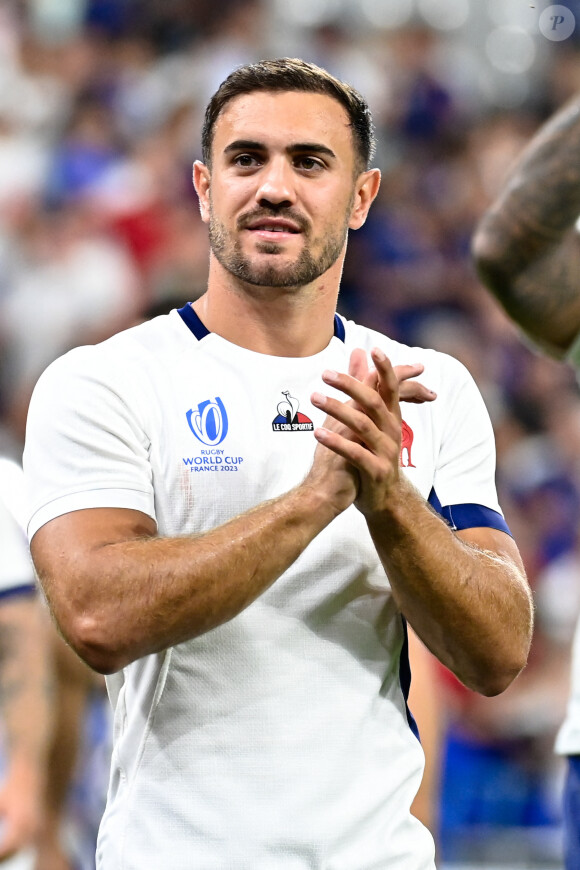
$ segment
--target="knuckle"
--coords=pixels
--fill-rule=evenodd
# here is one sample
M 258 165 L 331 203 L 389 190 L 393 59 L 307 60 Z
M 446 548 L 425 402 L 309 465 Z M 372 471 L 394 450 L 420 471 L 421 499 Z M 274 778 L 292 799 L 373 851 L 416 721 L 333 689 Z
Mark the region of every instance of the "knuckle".
M 358 427 L 359 432 L 365 439 L 371 436 L 375 430 L 375 427 L 371 420 L 366 415 L 362 415 Z

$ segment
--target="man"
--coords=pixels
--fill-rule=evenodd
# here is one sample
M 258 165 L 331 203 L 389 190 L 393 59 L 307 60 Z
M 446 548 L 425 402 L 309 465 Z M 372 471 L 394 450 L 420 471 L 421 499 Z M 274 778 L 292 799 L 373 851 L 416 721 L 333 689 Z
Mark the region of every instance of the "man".
M 0 865 L 11 870 L 24 870 L 34 865 L 34 845 L 41 820 L 48 744 L 51 730 L 51 703 L 49 695 L 49 650 L 46 614 L 38 596 L 34 573 L 21 523 L 24 519 L 21 506 L 24 489 L 24 481 L 21 468 L 8 458 L 0 458 L 0 709 L 4 766 L 0 787 Z
M 37 386 L 29 414 L 26 464 L 32 491 L 30 533 L 34 558 L 55 615 L 69 641 L 92 667 L 106 674 L 115 711 L 115 745 L 109 793 L 97 849 L 99 868 L 238 868 L 383 868 L 413 870 L 433 869 L 433 838 L 408 810 L 421 778 L 422 752 L 409 724 L 405 701 L 408 682 L 404 620 L 466 684 L 486 694 L 501 692 L 524 666 L 531 634 L 531 600 L 518 552 L 496 503 L 492 432 L 481 399 L 463 367 L 446 356 L 405 347 L 334 315 L 348 231 L 362 226 L 379 186 L 379 170 L 369 168 L 373 132 L 367 106 L 357 93 L 312 64 L 285 59 L 239 68 L 222 84 L 208 105 L 202 137 L 204 162 L 194 165 L 194 181 L 211 245 L 208 291 L 194 303 L 92 347 L 75 350 L 49 367 Z M 419 374 L 425 366 L 439 397 L 432 404 L 424 387 L 406 414 L 404 450 L 398 380 Z M 429 506 L 428 497 L 460 529 L 456 532 Z
M 575 225 L 580 214 L 580 97 L 575 97 L 539 129 L 513 169 L 501 194 L 481 219 L 473 238 L 473 250 L 478 269 L 483 280 L 511 316 L 534 342 L 552 356 L 569 360 L 576 368 L 580 368 L 580 241 Z M 580 623 L 576 632 L 573 655 L 572 689 L 567 716 L 558 736 L 556 751 L 568 756 L 568 771 L 564 797 L 564 845 L 566 870 L 576 870 L 580 865 Z

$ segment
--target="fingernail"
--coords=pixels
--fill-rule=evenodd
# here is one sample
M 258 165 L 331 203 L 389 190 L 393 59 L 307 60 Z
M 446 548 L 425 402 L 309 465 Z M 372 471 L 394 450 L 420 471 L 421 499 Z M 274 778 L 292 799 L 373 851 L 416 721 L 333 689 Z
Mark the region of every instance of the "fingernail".
M 311 396 L 311 400 L 313 404 L 318 405 L 323 405 L 325 401 L 326 397 L 322 394 L 318 392 L 314 392 Z
M 325 370 L 322 375 L 323 379 L 326 380 L 336 380 L 338 376 L 337 372 L 333 370 Z
M 379 348 L 374 348 L 373 350 L 373 354 L 378 360 L 383 361 L 387 359 L 386 354 Z

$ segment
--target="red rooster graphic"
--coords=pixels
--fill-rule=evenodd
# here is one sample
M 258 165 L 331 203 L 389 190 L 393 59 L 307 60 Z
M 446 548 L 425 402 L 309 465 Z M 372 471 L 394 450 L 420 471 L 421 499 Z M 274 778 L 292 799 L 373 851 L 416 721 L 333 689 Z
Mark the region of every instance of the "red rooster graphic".
M 403 452 L 407 450 L 407 462 L 406 467 L 417 467 L 412 463 L 411 452 L 414 436 L 413 430 L 409 426 L 404 420 L 402 420 L 401 429 L 402 436 L 400 454 L 400 466 L 405 467 L 403 460 Z

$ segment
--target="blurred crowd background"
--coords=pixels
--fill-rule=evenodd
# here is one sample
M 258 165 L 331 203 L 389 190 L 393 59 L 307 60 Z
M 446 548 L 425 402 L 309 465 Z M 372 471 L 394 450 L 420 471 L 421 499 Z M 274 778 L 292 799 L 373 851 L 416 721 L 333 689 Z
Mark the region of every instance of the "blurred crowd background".
M 24 0 L 2 0 L 0 7 L 0 451 L 20 459 L 28 400 L 37 377 L 50 361 L 73 346 L 93 342 L 146 317 L 196 298 L 205 288 L 208 245 L 191 182 L 191 163 L 200 156 L 199 135 L 203 110 L 211 93 L 235 65 L 267 57 L 295 55 L 318 63 L 359 88 L 369 100 L 375 119 L 383 184 L 366 226 L 351 236 L 339 311 L 408 344 L 436 347 L 461 359 L 476 379 L 492 416 L 497 441 L 499 498 L 523 555 L 536 600 L 537 626 L 529 667 L 499 699 L 478 698 L 441 670 L 437 674 L 442 742 L 438 804 L 440 853 L 446 865 L 559 866 L 562 765 L 552 747 L 565 710 L 572 632 L 580 607 L 580 400 L 573 372 L 529 349 L 479 283 L 470 260 L 470 237 L 476 221 L 499 188 L 508 167 L 540 122 L 580 88 L 580 10 L 574 2 L 564 4 L 577 19 L 576 31 L 560 42 L 544 35 L 538 21 L 549 3 L 520 0 Z M 107 717 L 93 711 L 88 720 L 78 780 L 72 795 L 71 813 L 98 813 L 102 775 L 95 768 L 95 744 L 102 746 Z

